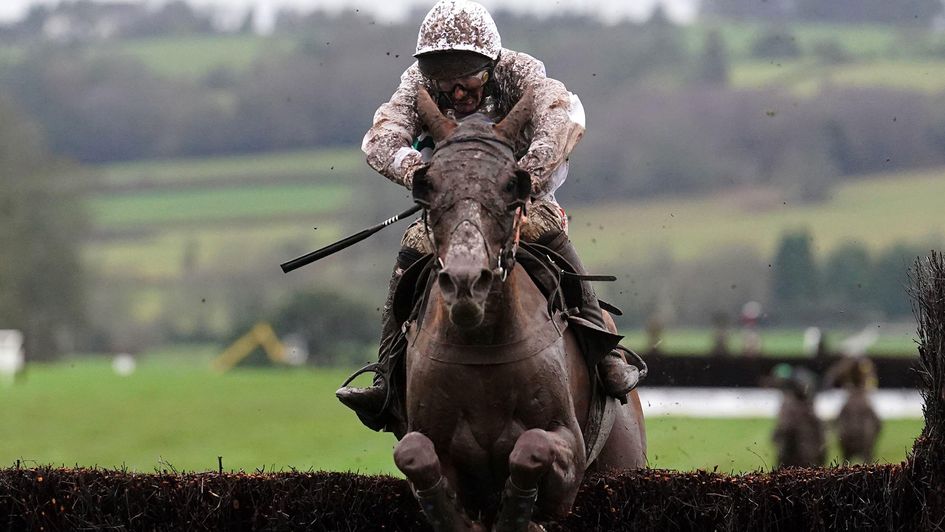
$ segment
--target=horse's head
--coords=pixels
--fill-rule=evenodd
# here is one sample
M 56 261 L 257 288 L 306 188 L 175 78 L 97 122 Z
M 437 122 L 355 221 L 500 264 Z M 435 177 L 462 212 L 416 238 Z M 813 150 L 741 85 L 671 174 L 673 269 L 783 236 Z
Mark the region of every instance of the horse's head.
M 417 171 L 413 180 L 413 198 L 426 209 L 439 269 L 437 281 L 453 323 L 460 328 L 472 328 L 482 324 L 486 300 L 496 278 L 503 282 L 514 262 L 514 254 L 525 204 L 531 192 L 530 174 L 517 167 L 511 140 L 522 128 L 530 115 L 531 95 L 527 93 L 503 121 L 495 124 L 478 114 L 457 122 L 443 115 L 424 89 L 418 91 L 418 112 L 434 139 L 437 147 L 428 166 Z

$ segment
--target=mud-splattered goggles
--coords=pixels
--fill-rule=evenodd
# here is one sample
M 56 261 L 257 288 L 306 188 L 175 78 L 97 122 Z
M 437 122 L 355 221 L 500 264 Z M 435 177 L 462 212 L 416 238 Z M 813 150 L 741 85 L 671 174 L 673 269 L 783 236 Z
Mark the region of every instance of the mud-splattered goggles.
M 437 88 L 441 91 L 447 93 L 454 93 L 457 87 L 461 88 L 464 92 L 472 92 L 478 90 L 488 82 L 490 75 L 489 70 L 487 69 L 474 74 L 463 77 L 436 81 Z

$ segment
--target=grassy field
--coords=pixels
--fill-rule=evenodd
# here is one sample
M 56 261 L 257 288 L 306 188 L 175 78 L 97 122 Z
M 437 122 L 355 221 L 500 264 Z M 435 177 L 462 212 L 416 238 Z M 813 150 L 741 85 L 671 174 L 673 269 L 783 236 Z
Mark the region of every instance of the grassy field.
M 945 235 L 945 218 L 941 214 L 939 198 L 945 196 L 945 168 L 849 181 L 837 187 L 830 200 L 815 204 L 802 204 L 771 198 L 760 203 L 729 192 L 718 196 L 689 199 L 658 200 L 569 209 L 573 217 L 571 234 L 587 264 L 617 264 L 623 257 L 640 255 L 640 250 L 663 249 L 679 259 L 693 258 L 724 247 L 728 244 L 749 244 L 766 257 L 772 254 L 780 236 L 786 231 L 807 228 L 813 235 L 816 253 L 824 253 L 845 242 L 858 242 L 875 251 L 900 241 L 913 242 Z M 618 223 L 622 219 L 633 223 Z
M 333 369 L 282 370 L 272 369 L 239 369 L 220 376 L 209 371 L 207 362 L 215 353 L 214 348 L 188 348 L 144 358 L 135 374 L 122 378 L 113 373 L 107 360 L 75 358 L 52 366 L 31 366 L 22 383 L 0 389 L 0 464 L 7 466 L 16 462 L 115 467 L 122 466 L 146 472 L 156 469 L 215 470 L 220 455 L 227 470 L 280 469 L 352 470 L 367 473 L 396 473 L 391 458 L 394 437 L 365 429 L 332 395 L 347 372 Z M 648 420 L 649 459 L 652 467 L 683 469 L 704 468 L 738 472 L 770 467 L 773 457 L 769 436 L 773 422 L 769 419 L 701 419 L 657 417 Z M 902 461 L 922 425 L 921 420 L 900 420 L 887 422 L 877 452 L 882 461 Z
M 247 69 L 253 62 L 267 54 L 290 49 L 295 44 L 288 38 L 270 38 L 251 35 L 212 35 L 206 36 L 141 38 L 119 41 L 117 46 L 112 46 L 102 53 L 128 55 L 140 60 L 157 73 L 168 77 L 191 78 L 198 78 L 218 68 L 225 68 L 239 71 Z
M 351 188 L 341 185 L 329 185 L 312 184 L 235 187 L 192 190 L 167 190 L 149 191 L 133 194 L 122 194 L 96 197 L 91 200 L 90 207 L 93 217 L 93 222 L 97 228 L 126 228 L 136 226 L 153 226 L 170 223 L 230 221 L 241 220 L 266 219 L 274 216 L 312 215 L 329 213 L 350 200 Z
M 237 180 L 251 178 L 274 180 L 287 177 L 309 176 L 320 181 L 366 171 L 362 153 L 356 149 L 327 149 L 215 157 L 183 159 L 155 160 L 104 165 L 98 169 L 106 185 L 126 185 L 145 182 L 171 185 L 179 183 L 197 183 L 210 180 L 216 181 Z
M 113 273 L 143 281 L 164 281 L 177 278 L 183 273 L 188 261 L 193 261 L 189 266 L 204 270 L 211 269 L 219 275 L 236 274 L 244 271 L 250 257 L 271 252 L 273 248 L 286 248 L 286 256 L 320 247 L 343 237 L 343 229 L 337 222 L 319 223 L 316 231 L 298 221 L 282 223 L 260 223 L 254 226 L 249 225 L 197 227 L 162 227 L 152 234 L 131 239 L 92 241 L 83 247 L 85 262 L 92 271 Z M 318 212 L 313 210 L 313 219 L 317 218 Z M 232 260 L 241 255 L 243 260 Z
M 865 87 L 910 90 L 937 94 L 945 89 L 945 60 L 918 59 L 914 60 L 864 60 L 838 65 L 823 65 L 811 59 L 789 59 L 785 60 L 746 60 L 732 64 L 730 83 L 735 88 L 754 88 L 765 87 L 788 91 L 800 95 L 812 95 L 827 87 Z

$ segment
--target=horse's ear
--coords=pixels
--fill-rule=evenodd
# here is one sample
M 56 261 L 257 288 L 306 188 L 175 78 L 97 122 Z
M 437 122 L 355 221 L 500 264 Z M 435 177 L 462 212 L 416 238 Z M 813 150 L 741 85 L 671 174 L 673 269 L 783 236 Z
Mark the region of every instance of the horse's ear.
M 532 182 L 530 173 L 520 168 L 515 170 L 516 182 L 516 198 L 523 201 L 527 201 L 532 191 Z
M 529 120 L 530 120 L 533 113 L 534 99 L 533 89 L 529 88 L 522 96 L 512 109 L 501 122 L 493 126 L 496 134 L 508 140 L 512 140 L 516 138 Z
M 457 123 L 453 120 L 445 116 L 439 109 L 424 86 L 420 85 L 417 88 L 417 112 L 421 120 L 428 129 L 435 142 L 438 142 L 447 137 L 456 129 Z
M 429 164 L 427 164 L 414 171 L 411 186 L 413 198 L 415 202 L 425 208 L 429 208 L 430 196 L 433 190 L 432 186 L 427 175 Z

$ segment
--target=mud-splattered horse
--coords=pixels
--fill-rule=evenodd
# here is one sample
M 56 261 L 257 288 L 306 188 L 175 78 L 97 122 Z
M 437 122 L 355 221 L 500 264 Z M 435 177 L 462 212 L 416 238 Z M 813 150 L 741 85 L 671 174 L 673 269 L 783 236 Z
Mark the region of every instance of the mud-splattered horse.
M 395 462 L 409 480 L 427 518 L 436 530 L 525 530 L 536 528 L 531 515 L 558 516 L 569 512 L 588 465 L 584 433 L 594 398 L 587 366 L 564 316 L 549 310 L 548 301 L 521 266 L 514 263 L 524 205 L 532 189 L 529 175 L 517 168 L 509 139 L 521 129 L 528 115 L 529 96 L 525 96 L 499 125 L 475 115 L 458 123 L 442 115 L 424 90 L 419 90 L 418 109 L 438 145 L 429 166 L 414 177 L 413 198 L 426 207 L 436 255 L 435 279 L 417 320 L 409 322 L 406 395 L 407 433 L 395 448 Z M 615 407 L 596 455 L 595 469 L 640 467 L 645 464 L 645 437 L 639 400 L 634 390 L 627 405 Z

